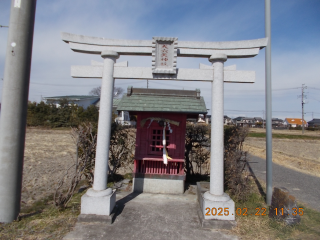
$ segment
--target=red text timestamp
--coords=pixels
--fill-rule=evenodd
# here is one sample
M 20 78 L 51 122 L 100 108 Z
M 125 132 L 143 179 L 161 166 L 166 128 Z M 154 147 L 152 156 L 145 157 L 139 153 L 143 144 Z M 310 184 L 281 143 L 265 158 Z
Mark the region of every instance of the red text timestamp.
M 250 215 L 261 216 L 267 216 L 267 209 L 262 207 L 263 208 L 255 208 L 255 209 L 254 213 L 248 213 L 248 208 L 244 207 L 246 208 L 237 208 L 235 212 L 236 215 L 241 216 L 239 215 L 246 216 Z M 303 209 L 304 208 L 293 208 L 291 209 L 277 208 L 272 209 L 275 211 L 276 215 L 278 215 L 278 213 L 282 215 L 291 215 L 295 216 L 298 215 L 302 216 L 304 214 Z M 227 216 L 230 214 L 234 214 L 229 212 L 229 208 L 206 208 L 205 211 L 206 211 L 205 215 L 208 216 Z

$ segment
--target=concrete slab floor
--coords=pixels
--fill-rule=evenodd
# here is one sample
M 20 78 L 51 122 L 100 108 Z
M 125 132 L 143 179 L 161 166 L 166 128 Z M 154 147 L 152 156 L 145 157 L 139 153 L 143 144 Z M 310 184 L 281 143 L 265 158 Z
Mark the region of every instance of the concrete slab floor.
M 117 204 L 119 209 L 116 214 L 115 219 L 112 225 L 99 222 L 86 223 L 82 222 L 78 222 L 72 231 L 64 237 L 65 240 L 78 239 L 139 239 L 144 240 L 155 239 L 153 240 L 162 239 L 237 239 L 237 236 L 229 235 L 227 231 L 215 231 L 205 230 L 200 227 L 199 219 L 197 215 L 197 211 L 198 205 L 195 194 L 184 194 L 178 195 L 138 193 L 121 192 L 117 194 Z

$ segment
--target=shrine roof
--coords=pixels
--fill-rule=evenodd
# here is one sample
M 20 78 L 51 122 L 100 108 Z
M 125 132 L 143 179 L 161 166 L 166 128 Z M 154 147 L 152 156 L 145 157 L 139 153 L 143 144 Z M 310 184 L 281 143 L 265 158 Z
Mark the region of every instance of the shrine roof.
M 68 95 L 64 96 L 59 96 L 47 97 L 43 97 L 43 99 L 48 100 L 59 100 L 63 99 L 72 100 L 76 100 L 80 101 L 78 100 L 91 99 L 95 99 L 95 98 L 99 99 L 101 97 L 94 95 Z
M 156 89 L 136 88 L 128 87 L 128 94 L 123 96 L 117 108 L 118 111 L 145 112 L 172 112 L 179 113 L 206 114 L 207 112 L 206 106 L 203 97 L 200 96 L 200 90 L 198 89 L 193 91 L 187 90 L 178 90 L 160 89 Z

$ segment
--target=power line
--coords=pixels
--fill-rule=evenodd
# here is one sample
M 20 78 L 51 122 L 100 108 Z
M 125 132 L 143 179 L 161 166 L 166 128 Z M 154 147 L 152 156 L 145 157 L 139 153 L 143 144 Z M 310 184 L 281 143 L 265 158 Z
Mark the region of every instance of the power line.
M 319 88 L 311 87 L 308 88 L 311 89 L 320 90 Z

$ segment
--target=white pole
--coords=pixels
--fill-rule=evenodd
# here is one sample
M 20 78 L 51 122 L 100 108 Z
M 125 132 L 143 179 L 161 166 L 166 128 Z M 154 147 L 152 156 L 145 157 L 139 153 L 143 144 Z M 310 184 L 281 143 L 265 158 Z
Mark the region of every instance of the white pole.
M 94 177 L 93 190 L 97 191 L 101 191 L 107 189 L 108 168 L 109 152 L 111 131 L 112 117 L 113 94 L 114 84 L 113 71 L 114 73 L 114 64 L 116 60 L 119 56 L 117 52 L 111 51 L 104 51 L 100 54 L 104 59 L 104 63 L 102 81 L 101 89 L 100 104 L 98 126 L 97 146 L 96 155 Z M 112 192 L 110 188 L 110 195 Z
M 224 63 L 227 59 L 227 56 L 224 54 L 217 54 L 211 56 L 209 60 L 212 62 L 214 78 L 212 84 L 212 103 L 211 107 L 212 111 L 211 120 L 211 151 L 210 174 L 210 195 L 224 195 L 224 121 L 223 123 L 224 117 Z
M 17 218 L 20 210 L 20 204 L 24 153 L 27 107 L 32 51 L 35 11 L 36 9 L 36 0 L 31 0 L 17 1 L 11 0 L 11 7 L 8 38 L 2 95 L 2 102 L 0 132 L 0 222 L 11 222 Z

